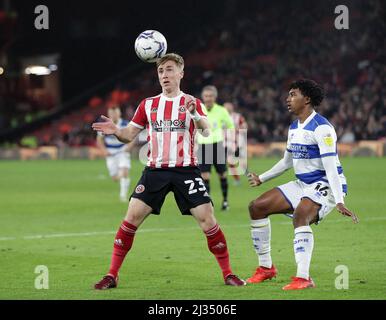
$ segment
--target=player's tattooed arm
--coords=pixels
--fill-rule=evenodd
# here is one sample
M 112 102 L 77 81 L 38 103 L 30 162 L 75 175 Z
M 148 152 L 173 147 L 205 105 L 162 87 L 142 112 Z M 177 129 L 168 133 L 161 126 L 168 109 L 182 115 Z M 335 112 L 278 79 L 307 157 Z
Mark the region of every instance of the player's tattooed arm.
M 116 125 L 114 123 L 111 119 L 107 117 L 102 115 L 101 117 L 103 121 L 104 122 L 96 122 L 92 124 L 92 128 L 96 131 L 100 132 L 104 134 L 112 134 L 116 136 L 118 140 L 124 143 L 129 143 L 134 140 L 142 129 L 136 127 L 130 124 L 126 127 L 124 128 L 120 128 Z
M 136 141 L 135 139 L 130 142 L 131 143 L 126 144 L 125 149 L 126 152 L 131 152 L 135 145 L 136 145 Z
M 124 143 L 130 143 L 135 140 L 135 139 L 137 136 L 142 130 L 142 129 L 136 127 L 131 124 L 130 123 L 127 127 L 119 129 L 114 133 L 118 140 Z

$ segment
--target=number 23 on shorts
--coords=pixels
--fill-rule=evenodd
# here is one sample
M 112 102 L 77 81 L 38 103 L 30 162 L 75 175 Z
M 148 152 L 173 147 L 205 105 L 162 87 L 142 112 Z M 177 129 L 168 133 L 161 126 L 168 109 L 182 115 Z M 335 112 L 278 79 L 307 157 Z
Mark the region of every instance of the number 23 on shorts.
M 184 183 L 188 185 L 189 185 L 189 189 L 188 193 L 189 195 L 192 194 L 196 193 L 199 191 L 206 191 L 206 188 L 204 183 L 202 179 L 203 178 L 196 178 L 193 180 L 185 180 Z M 196 182 L 198 182 L 198 186 L 196 186 Z

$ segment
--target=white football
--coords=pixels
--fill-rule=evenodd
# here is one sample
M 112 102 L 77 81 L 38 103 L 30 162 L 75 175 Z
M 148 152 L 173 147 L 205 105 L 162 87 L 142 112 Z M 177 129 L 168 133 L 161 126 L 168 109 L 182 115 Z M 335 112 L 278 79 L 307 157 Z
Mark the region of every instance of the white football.
M 154 62 L 158 59 L 165 55 L 167 50 L 167 42 L 165 37 L 159 32 L 155 30 L 147 30 L 141 33 L 140 33 L 135 42 L 135 51 L 138 57 L 142 60 L 150 63 Z

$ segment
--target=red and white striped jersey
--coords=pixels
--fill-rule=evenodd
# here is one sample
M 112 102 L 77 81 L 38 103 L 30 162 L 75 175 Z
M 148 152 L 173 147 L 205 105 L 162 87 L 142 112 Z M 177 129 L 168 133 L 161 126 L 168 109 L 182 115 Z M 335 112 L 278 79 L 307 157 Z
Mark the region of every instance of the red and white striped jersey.
M 162 94 L 152 97 L 144 99 L 139 105 L 130 123 L 131 124 L 141 129 L 146 128 L 148 133 L 148 157 L 147 166 L 161 168 L 178 167 L 197 166 L 198 163 L 194 148 L 195 136 L 196 131 L 194 123 L 189 112 L 185 107 L 185 97 L 183 92 L 176 97 L 169 98 Z M 197 112 L 202 116 L 206 116 L 202 109 L 200 100 L 196 98 L 197 108 Z
M 235 129 L 234 139 L 230 139 L 225 135 L 224 139 L 225 143 L 225 146 L 230 149 L 235 149 L 240 146 L 238 146 L 238 137 L 239 131 L 246 123 L 246 121 L 244 117 L 241 113 L 235 112 L 231 112 L 233 113 L 230 113 L 232 119 L 234 123 Z
M 245 118 L 244 117 L 241 113 L 236 112 L 232 112 L 231 115 L 232 119 L 234 123 L 235 127 L 236 130 L 240 129 L 246 122 Z

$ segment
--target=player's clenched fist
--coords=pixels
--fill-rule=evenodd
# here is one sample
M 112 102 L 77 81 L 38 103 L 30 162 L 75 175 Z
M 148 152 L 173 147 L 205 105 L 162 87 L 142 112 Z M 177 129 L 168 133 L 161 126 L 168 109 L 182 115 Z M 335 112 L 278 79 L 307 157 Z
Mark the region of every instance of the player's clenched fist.
M 259 177 L 254 173 L 248 173 L 247 178 L 248 176 L 249 185 L 252 187 L 258 186 L 262 184 L 262 183 Z
M 101 118 L 105 121 L 101 122 L 96 122 L 92 124 L 92 128 L 96 131 L 102 132 L 104 134 L 115 134 L 119 129 L 110 118 L 107 117 L 102 115 Z
M 190 113 L 195 113 L 196 109 L 196 101 L 194 97 L 190 95 L 185 94 L 185 106 Z

